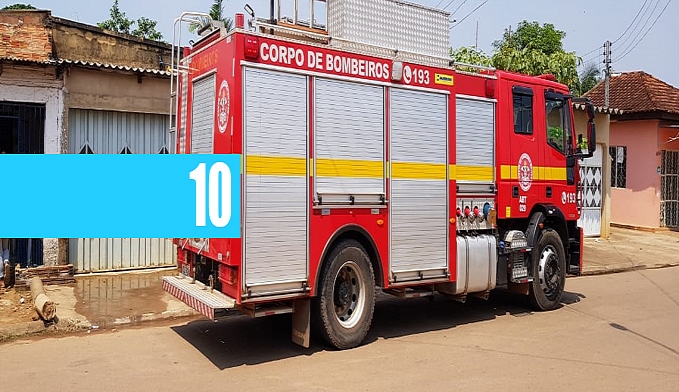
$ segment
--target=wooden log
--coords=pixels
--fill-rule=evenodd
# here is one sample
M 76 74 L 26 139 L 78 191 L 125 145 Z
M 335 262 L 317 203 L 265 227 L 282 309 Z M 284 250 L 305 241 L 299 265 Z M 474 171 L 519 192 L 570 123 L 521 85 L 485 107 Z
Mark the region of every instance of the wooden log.
M 48 321 L 52 320 L 56 315 L 56 306 L 52 300 L 45 294 L 42 283 L 41 279 L 38 277 L 33 277 L 30 282 L 31 293 L 34 300 L 34 306 L 36 310 L 43 320 Z

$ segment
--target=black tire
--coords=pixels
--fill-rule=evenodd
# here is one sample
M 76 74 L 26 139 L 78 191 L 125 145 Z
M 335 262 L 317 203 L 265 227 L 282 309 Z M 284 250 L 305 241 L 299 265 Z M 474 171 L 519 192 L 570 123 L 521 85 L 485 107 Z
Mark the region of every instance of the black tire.
M 317 298 L 313 302 L 313 314 L 317 332 L 331 345 L 340 350 L 353 348 L 359 346 L 364 340 L 368 332 L 373 318 L 375 298 L 375 285 L 373 269 L 366 251 L 356 240 L 344 240 L 334 247 L 322 269 Z
M 564 291 L 566 272 L 566 261 L 564 248 L 560 237 L 554 230 L 548 229 L 544 229 L 541 233 L 537 243 L 534 248 L 532 254 L 532 266 L 533 281 L 530 286 L 529 295 L 529 299 L 532 306 L 536 309 L 542 311 L 553 310 L 559 306 Z

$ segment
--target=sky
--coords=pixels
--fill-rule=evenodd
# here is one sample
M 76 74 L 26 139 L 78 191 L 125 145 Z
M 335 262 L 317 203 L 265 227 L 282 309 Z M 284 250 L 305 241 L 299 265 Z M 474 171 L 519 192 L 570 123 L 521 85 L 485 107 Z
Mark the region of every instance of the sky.
M 450 31 L 450 44 L 454 47 L 475 45 L 478 39 L 478 47 L 488 53 L 492 53 L 492 42 L 501 38 L 505 28 L 511 26 L 514 31 L 517 24 L 523 20 L 554 24 L 556 28 L 565 32 L 564 47 L 565 51 L 573 51 L 587 62 L 594 62 L 603 69 L 603 45 L 606 40 L 612 41 L 612 68 L 614 72 L 642 70 L 674 86 L 679 88 L 679 72 L 675 71 L 679 56 L 679 0 L 451 0 L 409 0 L 413 2 L 445 9 L 452 13 L 451 19 L 455 20 Z M 144 16 L 158 21 L 157 28 L 168 42 L 172 41 L 174 20 L 184 11 L 209 11 L 212 0 L 119 0 L 119 7 L 131 20 Z M 113 0 L 0 0 L 0 7 L 22 1 L 27 2 L 38 8 L 51 10 L 53 15 L 90 24 L 95 24 L 108 18 Z M 269 0 L 224 0 L 224 15 L 232 16 L 237 12 L 243 12 L 244 4 L 249 3 L 258 15 L 266 17 L 269 13 Z M 283 9 L 291 9 L 292 0 L 283 0 Z M 308 0 L 299 0 L 300 8 L 308 9 Z M 299 15 L 308 18 L 308 13 Z M 188 39 L 187 33 L 181 35 Z

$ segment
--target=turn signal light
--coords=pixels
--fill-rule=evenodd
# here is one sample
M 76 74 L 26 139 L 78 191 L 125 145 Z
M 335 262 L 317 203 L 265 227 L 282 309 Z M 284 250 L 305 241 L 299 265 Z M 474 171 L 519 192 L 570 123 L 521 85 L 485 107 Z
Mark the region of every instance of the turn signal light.
M 382 219 L 378 219 L 376 222 L 379 227 L 380 225 L 380 227 L 384 225 L 384 220 Z

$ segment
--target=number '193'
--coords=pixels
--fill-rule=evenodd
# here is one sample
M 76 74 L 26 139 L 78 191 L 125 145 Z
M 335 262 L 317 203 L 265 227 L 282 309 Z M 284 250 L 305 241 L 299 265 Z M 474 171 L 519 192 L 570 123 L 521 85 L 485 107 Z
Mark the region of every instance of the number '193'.
M 208 190 L 208 213 L 211 224 L 217 227 L 224 227 L 229 223 L 231 216 L 231 172 L 227 164 L 223 162 L 216 162 L 210 168 L 207 184 Z M 206 226 L 206 163 L 200 163 L 190 174 L 189 178 L 195 181 L 196 185 L 196 226 Z M 220 184 L 220 176 L 221 178 L 221 187 Z

